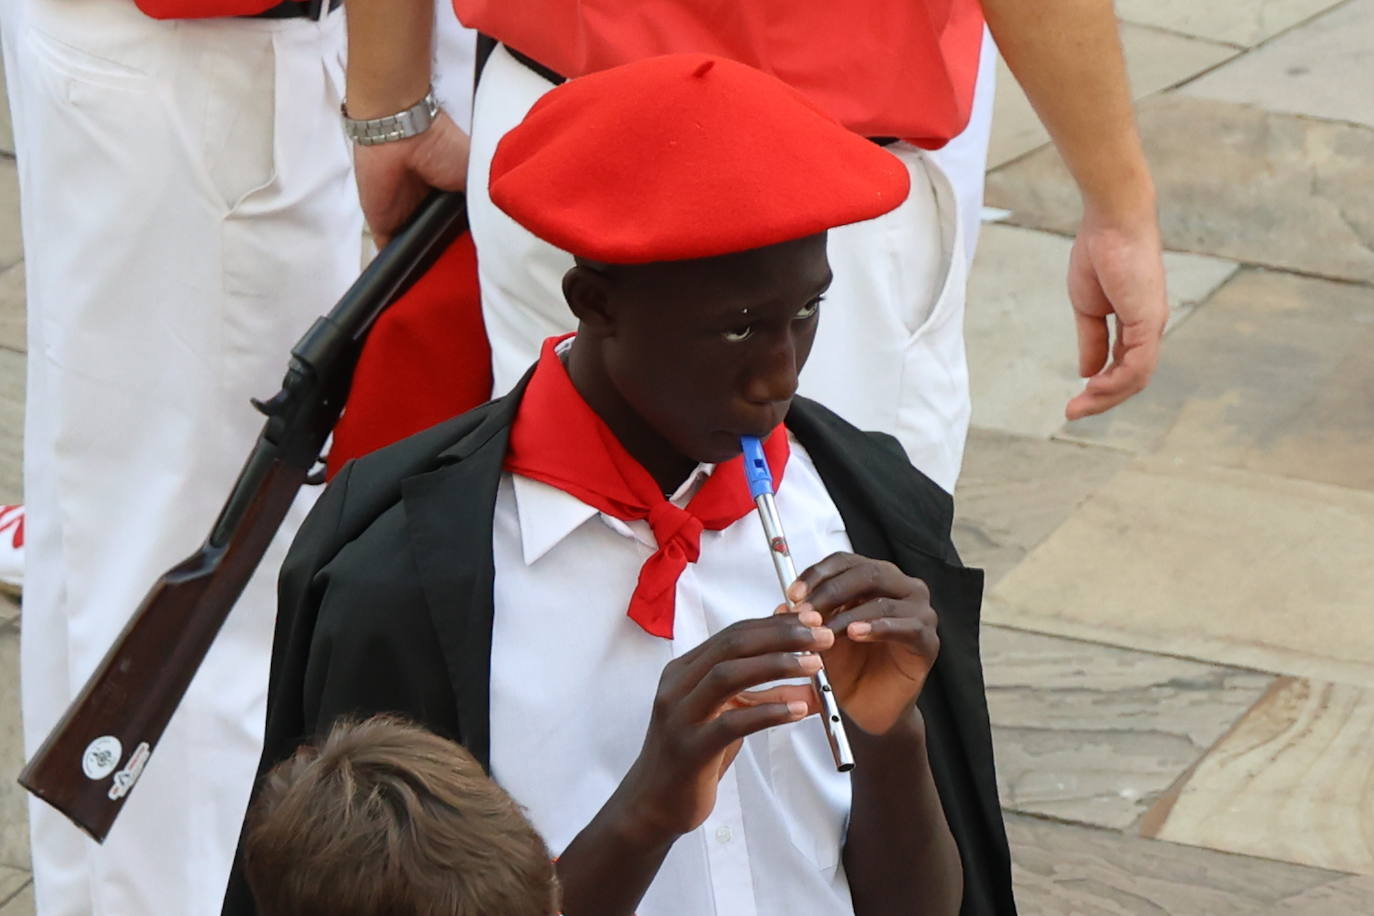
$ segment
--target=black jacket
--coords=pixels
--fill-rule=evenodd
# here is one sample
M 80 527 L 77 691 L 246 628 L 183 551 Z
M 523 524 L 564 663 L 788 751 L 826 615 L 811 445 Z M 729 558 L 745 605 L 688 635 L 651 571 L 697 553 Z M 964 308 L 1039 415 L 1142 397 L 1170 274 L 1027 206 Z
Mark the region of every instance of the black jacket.
M 511 426 L 524 386 L 515 392 L 345 466 L 300 529 L 282 569 L 260 775 L 341 717 L 397 712 L 461 743 L 489 768 L 489 670 L 493 622 L 492 518 Z M 949 495 L 912 468 L 894 438 L 859 431 L 817 403 L 797 398 L 785 423 L 808 452 L 843 518 L 856 553 L 889 561 L 928 584 L 939 617 L 940 653 L 918 701 L 926 721 L 931 766 L 964 866 L 965 894 L 962 916 L 1014 915 L 1008 847 L 997 796 L 990 731 L 978 645 L 982 572 L 961 567 L 950 538 L 953 506 Z M 256 912 L 236 861 L 223 911 L 226 916 L 249 916 Z

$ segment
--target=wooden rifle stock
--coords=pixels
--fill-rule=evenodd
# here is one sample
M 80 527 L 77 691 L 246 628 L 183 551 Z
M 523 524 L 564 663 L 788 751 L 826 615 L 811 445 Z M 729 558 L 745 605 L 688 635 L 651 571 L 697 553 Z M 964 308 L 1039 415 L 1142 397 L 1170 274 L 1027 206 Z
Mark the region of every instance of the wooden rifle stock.
M 103 842 L 231 609 L 254 572 L 341 413 L 365 337 L 381 312 L 408 288 L 467 226 L 465 199 L 459 192 L 433 193 L 406 225 L 368 266 L 331 312 L 318 320 L 294 348 L 282 389 L 267 402 L 254 402 L 268 419 L 210 534 L 198 551 L 159 578 L 67 711 L 19 776 L 20 784 L 67 816 L 96 840 Z

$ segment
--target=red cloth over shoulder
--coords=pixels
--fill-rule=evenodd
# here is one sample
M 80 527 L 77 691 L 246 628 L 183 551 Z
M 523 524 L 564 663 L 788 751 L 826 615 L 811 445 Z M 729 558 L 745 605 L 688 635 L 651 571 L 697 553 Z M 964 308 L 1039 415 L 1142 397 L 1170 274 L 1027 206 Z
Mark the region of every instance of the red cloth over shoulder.
M 276 5 L 280 0 L 134 0 L 137 7 L 145 14 L 156 19 L 187 19 L 250 16 L 259 14 Z
M 490 399 L 492 384 L 490 347 L 482 320 L 475 251 L 470 234 L 464 233 L 413 287 L 382 314 L 366 339 L 342 417 L 336 427 L 327 462 L 327 475 L 331 477 L 347 462 L 479 405 Z

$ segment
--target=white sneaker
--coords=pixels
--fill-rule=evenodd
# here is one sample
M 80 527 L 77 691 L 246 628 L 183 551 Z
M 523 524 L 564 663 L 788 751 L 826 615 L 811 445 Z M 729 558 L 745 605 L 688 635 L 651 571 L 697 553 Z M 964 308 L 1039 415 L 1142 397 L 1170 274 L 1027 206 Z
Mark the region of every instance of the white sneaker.
M 24 527 L 25 511 L 23 505 L 0 505 L 0 591 L 18 595 L 22 590 L 24 563 Z

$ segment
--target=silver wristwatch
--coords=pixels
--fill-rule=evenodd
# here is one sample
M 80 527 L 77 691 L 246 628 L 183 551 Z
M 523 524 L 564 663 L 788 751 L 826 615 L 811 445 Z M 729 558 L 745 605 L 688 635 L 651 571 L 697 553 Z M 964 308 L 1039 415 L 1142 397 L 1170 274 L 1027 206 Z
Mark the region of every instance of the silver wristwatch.
M 354 119 L 348 115 L 346 103 L 341 108 L 345 132 L 358 145 L 374 145 L 402 140 L 419 135 L 431 126 L 440 108 L 431 88 L 421 100 L 409 108 L 394 115 L 370 119 Z

